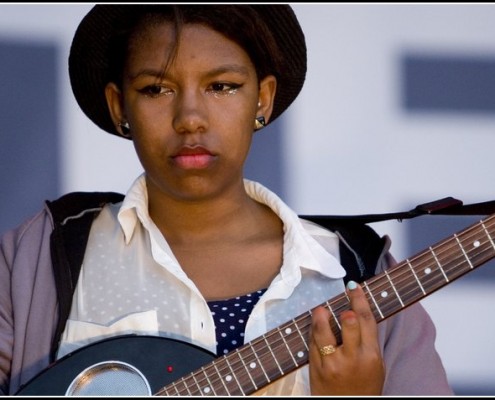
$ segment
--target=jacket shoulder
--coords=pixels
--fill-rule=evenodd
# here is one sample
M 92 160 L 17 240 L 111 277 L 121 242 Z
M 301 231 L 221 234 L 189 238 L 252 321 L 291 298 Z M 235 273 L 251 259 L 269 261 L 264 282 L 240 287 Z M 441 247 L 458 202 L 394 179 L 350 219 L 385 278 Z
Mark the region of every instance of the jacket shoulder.
M 339 238 L 339 248 L 341 263 L 346 271 L 346 275 L 343 281 L 347 283 L 350 280 L 361 282 L 375 275 L 379 260 L 386 245 L 386 239 L 382 237 L 371 227 L 367 224 L 356 219 L 325 216 L 304 216 L 303 218 L 323 227 L 335 233 Z
M 53 201 L 47 201 L 46 204 L 52 215 L 54 226 L 50 239 L 50 246 L 54 278 L 56 286 L 59 309 L 59 318 L 52 344 L 51 359 L 54 360 L 59 340 L 70 312 L 73 293 L 77 284 L 92 224 L 104 206 L 109 203 L 117 203 L 123 200 L 124 195 L 114 192 L 71 192 Z
M 46 203 L 52 215 L 55 225 L 63 222 L 69 217 L 77 216 L 80 213 L 89 210 L 101 208 L 107 203 L 116 203 L 122 201 L 124 197 L 123 194 L 115 192 L 70 192 L 52 201 L 47 200 Z

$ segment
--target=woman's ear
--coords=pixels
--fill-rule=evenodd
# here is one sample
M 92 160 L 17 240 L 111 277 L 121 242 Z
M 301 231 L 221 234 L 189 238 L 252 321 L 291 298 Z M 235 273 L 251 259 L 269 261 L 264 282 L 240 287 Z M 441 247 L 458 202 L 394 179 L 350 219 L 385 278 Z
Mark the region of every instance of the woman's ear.
M 122 132 L 122 128 L 121 125 L 126 122 L 126 118 L 124 114 L 122 103 L 121 92 L 115 83 L 111 82 L 106 85 L 105 89 L 105 93 L 107 104 L 111 118 L 117 130 L 122 136 L 126 136 L 125 132 Z
M 275 97 L 276 92 L 277 82 L 276 77 L 272 75 L 267 75 L 264 79 L 260 81 L 260 85 L 258 106 L 257 110 L 256 117 L 264 117 L 266 123 L 268 123 L 273 110 L 273 105 Z

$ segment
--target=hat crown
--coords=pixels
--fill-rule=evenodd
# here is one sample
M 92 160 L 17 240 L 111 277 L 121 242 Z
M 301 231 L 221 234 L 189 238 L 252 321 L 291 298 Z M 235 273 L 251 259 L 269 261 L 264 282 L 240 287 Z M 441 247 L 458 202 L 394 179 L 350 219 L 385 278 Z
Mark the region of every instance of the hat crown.
M 113 44 L 114 38 L 123 32 L 124 27 L 130 28 L 143 12 L 157 11 L 174 8 L 195 7 L 195 12 L 200 16 L 199 6 L 187 5 L 162 5 L 134 4 L 96 4 L 81 21 L 73 38 L 69 58 L 69 76 L 75 98 L 84 113 L 98 126 L 106 132 L 120 136 L 110 116 L 105 96 L 105 87 L 111 78 L 111 66 L 115 64 Z M 268 30 L 281 54 L 281 66 L 277 68 L 273 49 L 265 51 L 271 53 L 263 56 L 269 60 L 253 60 L 256 66 L 272 62 L 275 72 L 278 68 L 277 79 L 277 90 L 270 122 L 279 117 L 292 103 L 300 92 L 305 80 L 307 64 L 305 38 L 294 11 L 289 5 L 279 4 L 261 4 L 257 5 L 201 5 L 203 10 L 219 11 L 219 15 L 230 25 L 229 12 L 240 7 L 249 8 Z M 259 30 L 259 42 L 265 40 L 261 27 L 257 26 Z

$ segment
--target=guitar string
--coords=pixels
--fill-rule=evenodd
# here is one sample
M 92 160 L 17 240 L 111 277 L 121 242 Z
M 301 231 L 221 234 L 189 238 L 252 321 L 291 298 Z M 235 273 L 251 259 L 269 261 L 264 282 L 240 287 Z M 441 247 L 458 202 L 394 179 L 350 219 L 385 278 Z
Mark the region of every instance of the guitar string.
M 457 249 L 456 254 L 459 254 L 459 248 L 457 243 L 450 247 L 452 248 L 450 249 L 455 248 Z M 463 261 L 461 264 L 465 264 L 464 257 L 459 258 Z M 485 223 L 485 227 L 486 225 L 487 229 L 491 226 L 486 222 Z M 282 341 L 282 346 L 285 346 L 285 344 L 287 341 L 286 339 L 284 343 L 284 341 Z M 486 244 L 487 243 L 489 243 L 489 241 L 485 241 L 480 247 Z M 437 259 L 439 257 L 441 258 L 442 253 L 440 253 L 437 255 Z M 275 349 L 276 348 L 279 346 L 274 342 Z M 234 370 L 238 368 L 234 366 L 233 368 Z M 490 243 L 490 248 L 492 248 L 492 247 Z M 429 282 L 426 282 L 425 285 Z M 245 365 L 242 367 L 245 368 Z M 413 261 L 415 260 L 413 259 L 412 259 Z M 208 382 L 211 383 L 211 381 Z M 465 242 L 465 237 L 464 240 Z M 290 336 L 289 339 L 290 341 Z M 466 236 L 465 234 L 464 236 Z M 445 251 L 444 253 L 446 253 Z M 416 286 L 417 288 L 417 285 Z M 304 331 L 304 328 L 303 329 Z M 232 363 L 231 364 L 232 366 Z M 242 369 L 241 370 L 242 372 Z
M 295 332 L 284 336 L 281 332 L 281 328 L 276 328 L 273 332 L 271 331 L 259 338 L 259 340 L 255 340 L 237 349 L 236 353 L 242 352 L 244 347 L 248 346 L 252 348 L 258 342 L 265 340 L 271 345 L 271 351 L 265 354 L 271 354 L 271 358 L 276 359 L 275 354 L 280 353 L 272 350 L 285 350 L 279 354 L 287 354 L 287 346 L 290 347 L 290 343 L 296 337 L 298 345 L 300 342 L 299 338 L 295 336 Z M 449 271 L 445 269 L 456 260 L 460 260 L 460 262 L 450 269 L 456 269 L 457 266 L 466 264 L 466 258 L 460 249 L 458 242 L 453 238 L 445 243 L 441 242 L 437 245 L 431 246 L 432 251 L 443 245 L 445 247 L 444 251 L 435 253 L 436 256 L 441 266 L 444 259 L 448 260 L 450 264 L 446 264 L 443 267 L 445 274 L 448 276 Z M 417 281 L 410 279 L 412 273 L 409 271 L 404 273 L 399 273 L 392 281 L 396 288 L 406 289 L 406 292 L 401 292 L 403 297 L 407 297 L 412 293 L 418 293 L 418 286 Z M 473 238 L 469 234 L 474 230 L 478 231 L 486 229 L 488 231 L 494 226 L 491 223 L 491 217 L 469 228 L 457 235 L 461 242 L 461 246 L 464 247 L 462 243 Z M 237 370 L 241 377 L 244 370 L 247 375 L 251 375 L 245 363 L 242 359 L 236 362 L 230 362 L 229 359 L 233 356 L 229 353 L 221 360 L 228 364 L 229 368 L 224 368 L 227 372 L 227 376 L 230 376 L 230 369 L 235 375 Z M 207 378 L 199 381 L 195 380 L 199 388 L 211 387 L 213 392 L 216 384 L 220 382 L 225 389 L 228 390 L 225 385 L 222 369 L 215 368 L 215 374 L 220 377 L 213 381 Z M 442 274 L 436 273 L 426 275 L 421 281 L 423 286 L 434 285 L 441 281 L 445 282 Z M 306 312 L 305 316 L 293 320 L 288 323 L 289 325 L 296 324 L 298 319 L 306 323 L 305 325 L 298 325 L 301 332 L 299 335 L 304 337 L 309 331 L 310 326 L 307 322 L 310 314 Z M 413 267 L 418 271 L 427 267 L 434 267 L 440 269 L 436 263 L 435 259 L 432 255 L 426 262 L 422 261 Z M 493 244 L 490 240 L 491 238 L 487 232 L 481 236 L 489 238 L 479 242 L 478 249 L 483 249 L 488 243 L 488 249 L 494 251 Z M 398 304 L 391 296 L 382 300 L 378 307 L 382 309 L 387 306 L 390 298 L 394 304 Z M 334 311 L 337 315 L 342 311 L 349 308 L 348 304 L 344 304 L 338 307 L 334 307 Z M 387 280 L 383 285 L 377 284 L 374 289 L 379 288 L 381 292 L 391 287 Z M 426 251 L 408 260 L 412 265 L 418 259 L 425 256 L 429 250 Z M 452 255 L 451 250 L 455 248 L 454 255 L 459 255 L 459 257 L 449 260 L 449 259 Z M 281 339 L 270 342 L 269 337 L 275 335 Z M 368 285 L 370 288 L 377 279 L 370 278 Z M 305 363 L 307 357 L 303 357 L 301 363 L 295 364 L 297 367 Z M 257 363 L 259 364 L 264 355 L 260 354 L 257 358 Z M 343 300 L 343 296 L 336 296 L 335 301 Z M 403 262 L 399 265 L 402 265 L 401 272 L 407 262 Z M 205 369 L 207 366 L 200 371 L 208 375 Z M 388 270 L 389 275 L 393 275 L 394 271 Z M 410 283 L 414 283 L 413 289 L 411 289 Z M 444 245 L 454 243 L 449 247 Z M 216 364 L 220 362 L 219 361 L 212 362 Z M 284 363 L 288 360 L 280 360 Z M 399 279 L 406 276 L 406 279 Z M 368 295 L 373 296 L 369 292 Z M 191 376 L 195 376 L 192 372 Z M 405 281 L 406 285 L 402 282 Z
M 490 251 L 488 259 L 493 258 L 495 249 L 493 245 L 493 240 L 490 235 L 493 225 L 490 218 L 471 227 L 448 240 L 443 241 L 429 248 L 430 253 L 426 251 L 413 257 L 407 261 L 400 263 L 397 267 L 389 269 L 388 273 L 392 278 L 395 288 L 406 289 L 400 291 L 402 300 L 410 302 L 409 296 L 418 292 L 417 288 L 421 284 L 422 288 L 433 288 L 449 282 L 470 271 L 471 267 L 465 257 L 469 257 L 469 251 L 464 243 L 474 244 L 475 238 L 478 243 L 478 256 Z M 388 281 L 381 285 L 376 283 L 376 277 L 369 280 L 368 286 L 373 287 L 375 292 L 378 287 L 382 294 L 392 287 Z M 389 296 L 376 301 L 386 305 L 389 301 L 395 303 L 394 296 Z M 452 271 L 457 272 L 460 266 L 465 266 L 469 265 L 463 272 L 452 277 Z M 405 268 L 401 268 L 409 264 L 414 273 Z M 426 273 L 429 267 L 433 273 Z M 420 284 L 415 279 L 419 280 Z
M 442 273 L 430 274 L 422 278 L 422 285 L 425 287 L 436 287 L 438 283 L 446 284 L 452 271 L 457 272 L 459 265 L 465 266 L 470 263 L 469 256 L 466 252 L 466 242 L 472 245 L 475 237 L 478 242 L 478 250 L 485 252 L 490 251 L 489 259 L 493 257 L 493 241 L 490 235 L 490 229 L 492 225 L 488 219 L 460 233 L 449 241 L 429 248 L 435 253 L 436 259 L 429 257 L 426 264 L 427 266 L 440 269 Z M 418 293 L 415 280 L 407 279 L 407 282 L 415 284 L 412 291 L 409 283 L 409 289 L 401 283 L 394 279 L 393 282 L 398 288 L 402 285 L 406 290 L 406 292 L 398 293 L 398 298 L 401 293 L 403 298 L 410 297 L 410 293 Z M 409 262 L 413 265 L 417 272 L 425 268 L 423 257 L 429 253 L 425 252 L 416 258 L 412 258 Z M 378 304 L 382 311 L 387 304 L 389 298 L 395 305 L 397 303 L 392 296 L 382 302 L 382 304 Z M 471 270 L 471 264 L 464 272 L 455 276 L 451 276 L 451 281 Z M 473 230 L 481 231 L 482 240 L 477 235 L 472 236 Z M 420 258 L 421 262 L 414 264 L 415 260 Z M 388 289 L 390 287 L 388 282 L 384 282 Z M 452 258 L 452 250 L 454 250 L 454 258 Z M 409 298 L 406 305 L 411 303 Z M 438 259 L 440 266 L 436 265 Z M 406 274 L 411 277 L 411 272 Z M 443 274 L 447 277 L 444 279 Z M 442 251 L 439 251 L 439 246 Z

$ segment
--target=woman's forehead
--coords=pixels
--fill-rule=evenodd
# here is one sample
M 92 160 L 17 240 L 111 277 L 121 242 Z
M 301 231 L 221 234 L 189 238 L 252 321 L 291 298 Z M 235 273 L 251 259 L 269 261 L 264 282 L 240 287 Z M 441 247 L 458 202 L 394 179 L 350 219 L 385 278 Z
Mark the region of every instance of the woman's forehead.
M 203 74 L 217 75 L 224 72 L 233 72 L 247 77 L 254 73 L 254 66 L 249 56 L 242 47 L 219 32 L 202 24 L 185 24 L 175 42 L 176 37 L 173 25 L 167 22 L 149 27 L 134 38 L 129 48 L 128 61 L 128 72 L 132 75 L 140 74 L 135 68 L 148 68 L 147 74 L 155 74 L 161 71 L 160 75 L 166 73 L 163 65 L 167 65 L 167 71 L 175 66 L 189 72 L 200 69 Z

